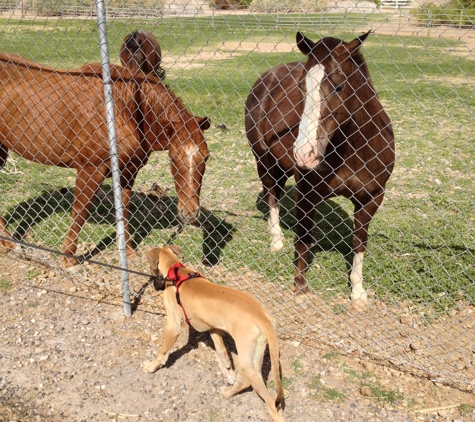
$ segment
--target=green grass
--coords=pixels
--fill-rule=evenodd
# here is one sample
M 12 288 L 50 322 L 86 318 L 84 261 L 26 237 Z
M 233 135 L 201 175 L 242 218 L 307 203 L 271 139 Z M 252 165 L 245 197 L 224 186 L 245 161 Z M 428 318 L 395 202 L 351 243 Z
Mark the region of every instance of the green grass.
M 430 307 L 436 314 L 456 306 L 461 299 L 475 305 L 475 235 L 474 231 L 475 209 L 473 197 L 475 127 L 472 123 L 475 106 L 475 89 L 473 83 L 473 57 L 459 52 L 462 41 L 438 38 L 373 35 L 365 42 L 363 51 L 367 59 L 376 89 L 392 120 L 396 137 L 397 161 L 384 203 L 372 222 L 364 269 L 366 285 L 380 299 L 396 303 L 405 300 Z M 160 41 L 164 57 L 190 57 L 190 66 L 184 67 L 174 62 L 167 71 L 168 84 L 196 115 L 209 115 L 214 125 L 225 124 L 229 132 L 213 126 L 206 134 L 211 153 L 202 189 L 203 218 L 200 225 L 187 227 L 177 236 L 176 196 L 166 153 L 153 154 L 146 171 L 139 174 L 135 190 L 147 189 L 155 182 L 170 191 L 160 202 L 146 195 L 134 196 L 132 228 L 136 244 L 151 245 L 172 240 L 183 247 L 189 262 L 197 262 L 204 258 L 233 272 L 253 271 L 290 289 L 293 282 L 293 243 L 296 222 L 293 214 L 295 191 L 293 181 L 289 182 L 282 204 L 281 214 L 286 242 L 283 252 L 270 254 L 266 215 L 254 160 L 247 143 L 243 126 L 244 103 L 251 86 L 260 74 L 278 63 L 301 60 L 303 56 L 296 52 L 281 53 L 241 49 L 240 43 L 294 43 L 296 27 L 302 28 L 312 40 L 328 33 L 317 28 L 320 18 L 333 25 L 328 32 L 349 41 L 352 37 L 341 15 L 311 15 L 292 28 L 283 25 L 284 16 L 270 15 L 257 27 L 254 16 L 240 17 L 239 25 L 230 18 L 168 19 L 157 25 L 150 22 L 110 20 L 108 24 L 112 61 L 117 62 L 119 46 L 127 33 L 139 27 L 151 30 Z M 32 164 L 16 157 L 0 175 L 2 195 L 1 212 L 17 236 L 59 249 L 69 226 L 74 173 Z M 94 20 L 24 20 L 0 19 L 2 49 L 60 67 L 71 67 L 99 60 Z M 348 201 L 337 197 L 317 207 L 315 236 L 320 240 L 319 246 L 312 249 L 308 279 L 311 287 L 330 300 L 342 294 L 348 296 L 348 273 L 351 257 L 352 210 Z M 80 241 L 115 248 L 114 214 L 110 202 L 97 200 L 88 223 L 81 234 Z M 364 17 L 376 23 L 391 19 L 383 14 Z M 336 315 L 346 311 L 342 305 L 331 305 Z M 165 212 L 154 215 L 150 211 L 165 206 Z M 215 51 L 231 54 L 213 57 Z M 102 190 L 110 192 L 110 184 Z
M 472 412 L 473 414 L 474 407 L 473 405 L 467 404 L 460 404 L 460 406 L 458 408 L 459 411 L 462 416 L 469 416 Z
M 309 389 L 314 390 L 313 396 L 315 399 L 320 400 L 333 401 L 340 402 L 345 400 L 346 395 L 335 388 L 325 386 L 321 381 L 320 377 L 316 376 L 312 376 L 310 380 L 307 385 Z
M 405 398 L 403 394 L 382 386 L 378 380 L 370 381 L 362 382 L 362 386 L 368 387 L 372 392 L 372 398 L 381 403 L 393 403 L 396 401 L 401 401 Z
M 3 278 L 0 278 L 0 291 L 2 291 L 6 292 L 10 291 L 12 286 L 11 282 L 8 281 Z

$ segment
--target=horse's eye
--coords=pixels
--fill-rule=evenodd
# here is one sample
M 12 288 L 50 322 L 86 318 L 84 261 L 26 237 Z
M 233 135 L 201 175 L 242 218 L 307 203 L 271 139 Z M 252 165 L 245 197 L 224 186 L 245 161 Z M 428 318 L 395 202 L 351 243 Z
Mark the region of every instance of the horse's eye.
M 343 91 L 343 84 L 341 84 L 334 87 L 336 93 L 337 91 L 338 93 Z

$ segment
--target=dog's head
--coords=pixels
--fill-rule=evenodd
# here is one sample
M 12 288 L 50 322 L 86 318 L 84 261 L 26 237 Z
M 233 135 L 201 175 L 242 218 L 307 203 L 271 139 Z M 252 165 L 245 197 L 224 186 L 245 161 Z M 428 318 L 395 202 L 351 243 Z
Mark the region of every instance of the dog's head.
M 165 286 L 165 281 L 166 273 L 168 269 L 164 270 L 164 272 L 160 270 L 160 259 L 163 259 L 165 255 L 170 255 L 178 261 L 184 260 L 184 256 L 182 252 L 180 247 L 175 245 L 168 245 L 163 247 L 152 248 L 146 252 L 146 257 L 150 266 L 150 269 L 153 275 L 153 282 L 155 290 L 164 290 Z

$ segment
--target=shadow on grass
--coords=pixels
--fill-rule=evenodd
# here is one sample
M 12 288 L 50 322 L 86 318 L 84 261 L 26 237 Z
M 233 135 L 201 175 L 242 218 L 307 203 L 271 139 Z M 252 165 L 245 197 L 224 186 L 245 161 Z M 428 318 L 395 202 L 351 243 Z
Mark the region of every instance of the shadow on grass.
M 47 190 L 38 195 L 20 203 L 9 210 L 5 217 L 7 225 L 15 227 L 12 237 L 21 242 L 32 228 L 55 216 L 61 219 L 63 215 L 67 217 L 68 225 L 61 221 L 54 221 L 42 232 L 53 234 L 49 237 L 41 240 L 44 245 L 56 245 L 59 237 L 63 241 L 71 223 L 71 214 L 74 188 L 62 188 L 58 190 Z M 157 195 L 153 193 L 134 192 L 130 206 L 131 215 L 129 225 L 133 248 L 138 248 L 150 234 L 154 230 L 176 229 L 167 243 L 171 243 L 182 232 L 183 226 L 177 217 L 177 197 L 166 194 Z M 89 259 L 111 246 L 115 246 L 116 236 L 115 228 L 116 220 L 112 187 L 104 184 L 99 193 L 95 198 L 92 204 L 87 224 L 99 226 L 93 230 L 99 238 L 94 249 L 79 257 L 80 260 Z M 216 265 L 219 261 L 222 250 L 231 239 L 234 229 L 232 225 L 217 217 L 210 210 L 202 209 L 201 219 L 195 225 L 203 230 L 203 263 L 210 266 Z M 57 229 L 59 223 L 64 226 L 60 233 Z M 114 233 L 109 233 L 112 227 Z
M 310 266 L 319 252 L 328 252 L 333 251 L 341 254 L 346 263 L 348 271 L 350 272 L 353 258 L 352 250 L 353 218 L 338 203 L 330 199 L 322 202 L 316 206 L 315 220 L 315 225 L 312 232 L 312 236 L 314 245 L 310 251 L 308 265 Z M 294 239 L 297 234 L 297 222 L 294 211 L 295 207 L 296 186 L 285 186 L 280 202 L 280 219 L 282 228 L 294 232 Z M 267 204 L 264 200 L 262 191 L 257 198 L 256 203 L 257 208 L 267 220 L 269 212 Z

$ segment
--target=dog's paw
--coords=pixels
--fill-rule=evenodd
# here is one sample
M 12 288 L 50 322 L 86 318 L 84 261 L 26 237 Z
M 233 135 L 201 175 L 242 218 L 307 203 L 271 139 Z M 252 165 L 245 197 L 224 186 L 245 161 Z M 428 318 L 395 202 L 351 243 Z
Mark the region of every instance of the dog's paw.
M 149 373 L 153 373 L 162 365 L 157 365 L 156 362 L 152 361 L 144 361 L 142 365 L 142 370 L 145 372 Z
M 234 395 L 232 386 L 230 387 L 223 387 L 225 386 L 221 387 L 219 391 L 220 391 L 221 396 L 225 398 L 228 398 Z
M 236 379 L 236 374 L 234 371 L 230 370 L 228 370 L 225 375 L 226 382 L 230 385 L 232 385 L 235 383 Z

